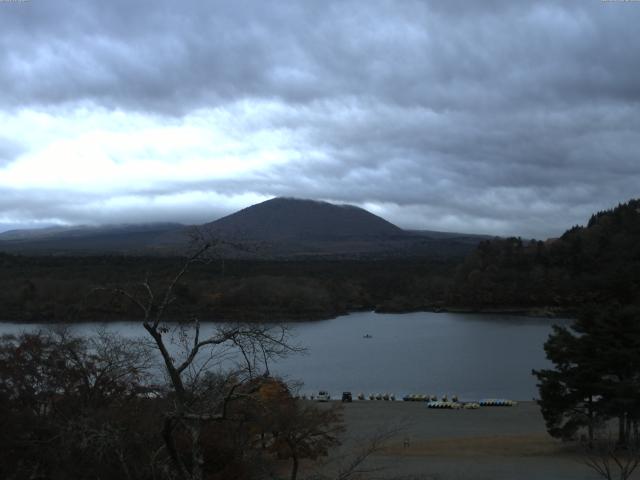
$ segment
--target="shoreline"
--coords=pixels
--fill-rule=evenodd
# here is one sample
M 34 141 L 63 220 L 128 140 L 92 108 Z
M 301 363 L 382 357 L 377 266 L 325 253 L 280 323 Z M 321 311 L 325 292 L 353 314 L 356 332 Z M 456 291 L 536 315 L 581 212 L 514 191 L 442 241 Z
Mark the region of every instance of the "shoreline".
M 515 306 L 501 307 L 478 307 L 460 306 L 424 307 L 413 309 L 395 309 L 373 306 L 369 307 L 328 312 L 309 312 L 297 314 L 288 314 L 284 313 L 276 314 L 262 312 L 244 313 L 240 315 L 222 316 L 216 319 L 205 318 L 200 321 L 206 323 L 261 323 L 266 324 L 314 322 L 334 319 L 356 313 L 369 312 L 377 314 L 444 313 L 477 314 L 493 314 L 498 315 L 553 319 L 570 319 L 575 317 L 576 309 L 561 308 L 544 306 L 538 307 L 519 307 Z M 31 324 L 53 325 L 57 324 L 102 323 L 113 323 L 127 321 L 138 321 L 138 319 L 125 320 L 109 316 L 77 319 L 51 319 L 35 320 L 31 318 L 9 319 L 0 319 L 0 323 Z M 171 323 L 180 323 L 182 320 L 167 320 Z

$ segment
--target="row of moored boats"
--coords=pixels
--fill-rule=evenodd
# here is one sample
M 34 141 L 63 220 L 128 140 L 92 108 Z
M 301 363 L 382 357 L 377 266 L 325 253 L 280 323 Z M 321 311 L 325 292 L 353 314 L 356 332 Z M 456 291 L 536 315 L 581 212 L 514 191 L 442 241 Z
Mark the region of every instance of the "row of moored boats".
M 509 399 L 497 398 L 490 398 L 472 401 L 460 401 L 456 394 L 449 398 L 446 394 L 439 398 L 435 395 L 415 394 L 408 394 L 401 398 L 402 401 L 411 402 L 422 402 L 426 403 L 428 408 L 441 409 L 476 409 L 482 407 L 494 406 L 501 407 L 508 407 L 517 405 L 517 402 Z M 396 396 L 392 393 L 371 393 L 367 395 L 360 393 L 355 398 L 360 401 L 396 401 Z M 304 399 L 327 401 L 332 399 L 327 391 L 321 391 L 318 395 L 301 395 L 297 398 Z M 351 401 L 351 392 L 344 392 L 342 398 L 343 402 L 347 398 Z

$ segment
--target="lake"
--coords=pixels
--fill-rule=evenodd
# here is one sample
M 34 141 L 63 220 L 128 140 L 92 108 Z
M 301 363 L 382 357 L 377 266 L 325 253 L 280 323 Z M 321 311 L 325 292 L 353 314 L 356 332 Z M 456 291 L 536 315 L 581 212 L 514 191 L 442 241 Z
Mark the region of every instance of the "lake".
M 279 360 L 270 370 L 290 380 L 302 380 L 304 384 L 300 391 L 306 393 L 328 390 L 335 397 L 346 390 L 356 393 L 392 392 L 398 397 L 410 393 L 459 395 L 461 399 L 477 399 L 487 397 L 502 397 L 520 400 L 530 400 L 538 395 L 531 369 L 545 368 L 549 364 L 544 355 L 543 345 L 549 334 L 553 323 L 567 325 L 569 321 L 507 315 L 418 312 L 405 314 L 379 314 L 371 312 L 360 312 L 328 320 L 288 324 L 294 335 L 293 342 L 307 348 L 307 353 Z M 84 323 L 71 325 L 71 330 L 80 335 L 90 335 L 100 326 L 128 337 L 143 336 L 145 332 L 139 322 L 115 322 L 103 324 Z M 40 328 L 38 324 L 0 323 L 0 334 Z

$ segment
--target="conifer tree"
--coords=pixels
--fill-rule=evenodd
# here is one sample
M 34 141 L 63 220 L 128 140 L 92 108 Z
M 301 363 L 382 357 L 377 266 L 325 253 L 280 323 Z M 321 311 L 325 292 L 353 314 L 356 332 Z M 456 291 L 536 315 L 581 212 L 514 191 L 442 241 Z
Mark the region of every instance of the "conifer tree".
M 539 379 L 540 405 L 549 433 L 556 438 L 572 439 L 581 429 L 586 428 L 590 444 L 594 438 L 594 429 L 609 419 L 618 418 L 618 443 L 626 444 L 638 435 L 638 420 L 640 416 L 640 312 L 637 308 L 615 306 L 584 312 L 570 328 L 556 326 L 545 345 L 546 356 L 554 365 L 554 369 L 546 369 L 532 372 Z

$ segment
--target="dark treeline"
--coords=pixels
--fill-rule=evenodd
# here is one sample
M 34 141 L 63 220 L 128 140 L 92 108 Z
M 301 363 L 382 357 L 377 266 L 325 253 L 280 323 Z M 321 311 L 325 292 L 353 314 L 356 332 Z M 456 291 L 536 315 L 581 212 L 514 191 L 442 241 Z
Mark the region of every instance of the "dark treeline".
M 615 302 L 622 304 L 637 304 L 640 300 L 640 200 L 633 200 L 611 210 L 600 212 L 592 216 L 586 227 L 574 227 L 563 234 L 560 238 L 546 241 L 524 241 L 518 238 L 502 239 L 482 242 L 459 268 L 448 299 L 450 304 L 485 308 L 511 306 L 528 307 L 549 307 L 553 309 L 576 311 L 586 304 L 605 304 Z
M 326 318 L 351 311 L 370 309 L 385 311 L 399 311 L 425 309 L 443 305 L 457 264 L 456 260 L 411 258 L 390 260 L 324 260 L 271 261 L 253 260 L 219 260 L 193 265 L 187 278 L 175 287 L 176 300 L 167 313 L 168 317 L 184 316 L 185 312 L 208 320 L 223 319 L 248 321 Z M 138 313 L 131 303 L 102 289 L 116 286 L 133 288 L 147 278 L 152 285 L 163 288 L 185 259 L 179 258 L 105 256 L 66 257 L 20 256 L 0 254 L 0 305 L 4 321 L 83 321 L 134 318 Z

